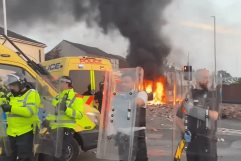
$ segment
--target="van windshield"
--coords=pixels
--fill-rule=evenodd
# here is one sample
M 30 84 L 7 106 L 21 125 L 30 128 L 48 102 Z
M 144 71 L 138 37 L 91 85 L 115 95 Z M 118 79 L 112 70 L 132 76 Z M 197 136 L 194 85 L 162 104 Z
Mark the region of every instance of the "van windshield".
M 103 71 L 94 71 L 94 75 L 92 76 L 91 75 L 91 71 L 89 70 L 71 70 L 69 74 L 70 77 L 73 83 L 73 88 L 74 86 L 75 91 L 82 95 L 93 95 L 97 92 L 98 92 L 100 88 L 99 85 L 102 82 L 104 82 L 105 72 Z M 91 89 L 95 89 L 92 84 L 92 88 L 91 87 L 91 76 L 94 82 L 93 83 L 96 89 L 91 91 Z

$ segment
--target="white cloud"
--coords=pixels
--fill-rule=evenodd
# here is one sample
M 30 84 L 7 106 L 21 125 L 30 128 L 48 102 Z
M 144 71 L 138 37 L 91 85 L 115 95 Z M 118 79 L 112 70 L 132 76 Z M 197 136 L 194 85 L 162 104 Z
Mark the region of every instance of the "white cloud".
M 169 36 L 174 47 L 183 51 L 180 57 L 174 56 L 179 53 L 173 53 L 169 56 L 170 60 L 177 64 L 180 62 L 186 62 L 187 58 L 187 53 L 190 52 L 190 60 L 195 68 L 198 68 L 208 66 L 212 70 L 214 69 L 213 42 L 213 20 L 210 16 L 216 15 L 217 39 L 217 65 L 218 69 L 222 69 L 226 70 L 235 76 L 241 76 L 241 57 L 239 53 L 241 50 L 240 41 L 241 43 L 241 38 L 240 36 L 241 32 L 240 28 L 241 24 L 238 19 L 237 15 L 241 16 L 240 8 L 241 6 L 241 2 L 236 0 L 230 0 L 227 4 L 227 1 L 221 0 L 217 0 L 213 1 L 209 0 L 196 1 L 190 0 L 177 0 L 179 1 L 174 1 L 172 5 L 167 9 L 166 14 L 169 23 L 165 28 L 165 33 Z
M 46 24 L 44 28 L 35 27 L 29 30 L 27 34 L 27 36 L 28 36 L 45 43 L 49 46 L 48 47 L 46 51 L 50 50 L 55 46 L 61 41 L 64 40 L 68 40 L 72 42 L 78 43 L 90 46 L 97 47 L 109 53 L 117 54 L 122 56 L 126 56 L 129 43 L 128 43 L 127 39 L 126 39 L 120 35 L 120 33 L 116 30 L 107 35 L 102 33 L 101 29 L 100 28 L 96 26 L 92 28 L 89 28 L 86 24 L 82 22 L 83 23 L 78 23 L 69 27 L 60 29 L 56 26 L 51 25 L 47 25 Z

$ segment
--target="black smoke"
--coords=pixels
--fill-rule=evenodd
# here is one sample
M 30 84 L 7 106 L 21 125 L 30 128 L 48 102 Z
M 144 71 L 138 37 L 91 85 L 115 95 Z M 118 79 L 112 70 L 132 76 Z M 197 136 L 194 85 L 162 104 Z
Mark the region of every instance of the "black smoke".
M 103 29 L 103 32 L 107 33 L 111 30 L 118 29 L 123 36 L 129 39 L 130 44 L 127 58 L 128 62 L 131 67 L 142 66 L 145 71 L 145 75 L 146 79 L 153 79 L 161 73 L 163 62 L 170 51 L 170 47 L 167 38 L 162 35 L 162 29 L 166 22 L 163 15 L 165 8 L 170 4 L 172 0 L 20 0 L 8 0 L 7 3 L 9 18 L 12 24 L 23 23 L 32 24 L 37 21 L 42 21 L 46 23 L 55 23 L 56 19 L 61 19 L 61 15 L 67 14 L 72 15 L 75 21 L 85 21 L 89 24 L 96 23 Z
M 162 28 L 166 23 L 163 14 L 164 10 L 171 1 L 169 0 L 100 0 L 99 8 L 100 14 L 100 19 L 99 23 L 102 28 L 107 32 L 110 27 L 110 30 L 113 26 L 119 29 L 122 35 L 129 39 L 130 43 L 129 52 L 127 59 L 131 67 L 142 66 L 145 70 L 145 78 L 149 79 L 153 79 L 160 74 L 163 62 L 170 51 L 170 47 L 168 44 L 168 39 L 161 35 Z
M 42 24 L 46 23 L 50 23 L 55 24 L 56 22 L 57 21 L 62 19 L 64 15 L 69 15 L 77 21 L 89 21 L 91 18 L 94 22 L 95 20 L 92 15 L 94 10 L 95 11 L 96 11 L 98 2 L 98 0 L 7 0 L 7 12 L 8 20 L 11 26 L 21 24 L 30 25 L 41 22 Z M 63 26 L 67 25 L 68 26 L 73 24 L 69 24 L 65 23 L 67 24 L 63 24 Z

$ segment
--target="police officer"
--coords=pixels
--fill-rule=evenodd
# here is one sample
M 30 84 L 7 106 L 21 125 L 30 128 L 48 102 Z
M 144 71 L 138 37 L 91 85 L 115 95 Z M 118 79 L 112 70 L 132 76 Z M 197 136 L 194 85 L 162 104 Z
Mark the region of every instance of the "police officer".
M 177 124 L 182 131 L 185 139 L 187 143 L 187 151 L 186 153 L 187 157 L 187 161 L 217 161 L 217 144 L 216 146 L 217 141 L 216 134 L 218 114 L 218 103 L 217 92 L 209 90 L 209 71 L 205 69 L 201 69 L 196 72 L 196 80 L 197 86 L 193 89 L 192 89 L 190 93 L 191 97 L 188 98 L 179 109 L 177 113 Z M 184 116 L 186 116 L 186 129 L 183 122 L 183 121 Z
M 100 113 L 102 109 L 103 92 L 104 90 L 104 82 L 100 82 L 99 85 L 99 91 L 95 93 L 94 99 L 98 107 L 97 107 Z
M 87 92 L 86 90 L 82 95 L 88 95 L 86 96 L 90 95 L 93 95 L 93 93 L 91 89 L 91 85 L 89 84 L 87 88 Z
M 74 129 L 78 126 L 77 122 L 79 123 L 83 123 L 82 120 L 84 121 L 83 117 L 84 117 L 82 113 L 84 109 L 84 103 L 82 97 L 74 91 L 71 80 L 68 76 L 64 76 L 59 79 L 60 85 L 59 84 L 61 93 L 55 97 L 52 101 L 52 105 L 55 107 L 56 113 L 59 113 L 57 117 L 58 117 L 58 121 L 60 121 L 56 127 L 56 119 L 54 115 L 48 116 L 47 115 L 46 121 L 44 121 L 45 126 L 49 126 L 52 130 L 54 133 L 54 129 L 58 128 L 59 129 L 64 130 L 64 136 L 56 139 L 62 139 L 65 141 L 57 141 L 62 145 L 55 145 L 52 149 L 61 147 L 64 149 L 66 149 L 69 141 L 71 141 L 68 139 L 72 139 L 73 135 L 72 129 Z M 64 155 L 63 155 L 58 158 L 52 156 L 41 154 L 37 157 L 39 161 L 54 160 L 64 160 Z M 53 146 L 56 143 L 51 143 L 53 144 L 49 146 Z
M 84 109 L 84 105 L 82 97 L 75 92 L 73 88 L 71 79 L 67 76 L 64 76 L 60 78 L 60 89 L 61 93 L 57 96 L 55 98 L 52 102 L 52 103 L 55 107 L 59 106 L 60 110 L 64 111 L 65 113 L 63 120 L 71 120 L 80 119 L 83 117 L 82 113 Z
M 13 96 L 10 99 L 9 103 L 2 104 L 1 107 L 7 115 L 7 134 L 9 137 L 10 144 L 12 152 L 11 157 L 7 159 L 10 161 L 33 161 L 33 131 L 36 125 L 37 121 L 37 114 L 38 108 L 40 104 L 40 100 L 38 92 L 33 89 L 28 88 L 26 80 L 22 79 L 16 74 L 8 74 L 6 83 Z
M 134 130 L 134 145 L 133 150 L 134 148 L 133 155 L 134 161 L 147 161 L 148 159 L 147 155 L 146 138 L 146 105 L 148 97 L 146 92 L 142 91 L 139 91 L 138 93 L 135 101 L 137 109 L 136 110 L 136 120 Z M 132 90 L 133 88 L 134 90 L 136 78 L 131 74 L 127 73 L 122 75 L 121 80 L 121 88 L 122 90 L 127 92 Z M 119 154 L 128 153 L 129 145 L 125 145 L 125 143 L 119 143 Z M 120 131 L 118 135 L 117 139 L 118 140 L 122 140 L 124 139 L 119 139 L 118 137 L 125 137 L 125 134 Z

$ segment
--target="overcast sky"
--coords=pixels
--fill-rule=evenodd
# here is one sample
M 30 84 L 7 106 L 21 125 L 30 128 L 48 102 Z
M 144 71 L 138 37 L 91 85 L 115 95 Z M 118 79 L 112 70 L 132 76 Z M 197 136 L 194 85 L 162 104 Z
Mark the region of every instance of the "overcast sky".
M 166 8 L 165 15 L 168 23 L 167 24 L 162 32 L 169 38 L 172 45 L 172 52 L 169 58 L 169 63 L 181 66 L 187 62 L 187 53 L 190 52 L 190 63 L 196 68 L 208 66 L 210 68 L 214 69 L 213 46 L 213 20 L 210 16 L 216 15 L 217 35 L 217 65 L 218 69 L 223 69 L 235 76 L 241 76 L 241 57 L 240 53 L 241 49 L 241 23 L 240 19 L 241 15 L 241 0 L 175 0 Z M 74 42 L 97 47 L 107 52 L 124 56 L 126 56 L 128 51 L 128 40 L 121 36 L 118 30 L 113 31 L 107 35 L 103 34 L 97 25 L 90 28 L 82 21 L 73 23 L 73 18 L 67 15 L 62 15 L 62 17 L 56 24 L 49 23 L 37 22 L 30 26 L 24 24 L 24 18 L 22 21 L 23 23 L 17 25 L 12 22 L 8 22 L 9 29 L 44 43 L 48 46 L 46 50 L 47 51 L 51 49 L 64 39 Z

